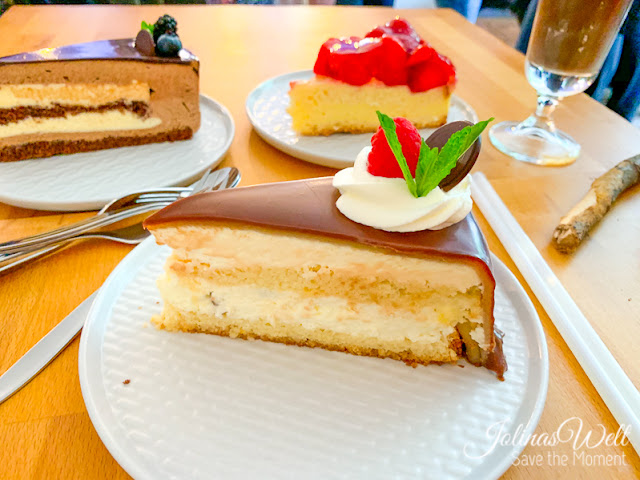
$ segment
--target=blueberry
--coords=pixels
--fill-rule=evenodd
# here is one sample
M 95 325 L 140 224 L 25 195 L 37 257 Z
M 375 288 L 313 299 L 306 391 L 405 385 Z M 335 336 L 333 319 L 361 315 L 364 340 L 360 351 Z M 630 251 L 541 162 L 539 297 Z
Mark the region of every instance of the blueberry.
M 168 57 L 172 57 L 176 56 L 182 47 L 181 41 L 177 35 L 173 34 L 162 34 L 158 39 L 156 46 L 156 52 L 159 56 Z

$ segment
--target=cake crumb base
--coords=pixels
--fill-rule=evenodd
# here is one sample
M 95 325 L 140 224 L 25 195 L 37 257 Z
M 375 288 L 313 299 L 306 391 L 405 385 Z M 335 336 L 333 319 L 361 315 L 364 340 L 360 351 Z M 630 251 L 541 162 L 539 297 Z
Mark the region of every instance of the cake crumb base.
M 329 136 L 333 134 L 340 133 L 356 134 L 373 133 L 377 131 L 378 126 L 358 126 L 354 125 L 346 126 L 332 126 L 324 128 L 313 125 L 306 125 L 301 127 L 299 133 L 304 136 Z M 430 122 L 419 122 L 421 121 L 412 122 L 417 129 L 432 128 L 436 128 L 444 125 L 447 120 L 447 115 Z
M 164 311 L 162 315 L 153 317 L 151 321 L 158 329 L 191 333 L 203 333 L 247 340 L 259 340 L 301 347 L 320 348 L 327 350 L 353 354 L 352 355 L 395 359 L 415 368 L 420 365 L 455 363 L 460 359 L 464 358 L 462 343 L 457 333 L 452 334 L 446 339 L 447 345 L 430 355 L 420 355 L 408 349 L 394 350 L 382 346 L 374 348 L 356 344 L 350 335 L 333 332 L 323 332 L 318 334 L 318 338 L 310 338 L 315 332 L 298 330 L 289 334 L 271 334 L 264 332 L 249 331 L 246 326 L 242 327 L 231 322 L 224 325 L 217 325 L 203 322 L 201 317 L 187 318 L 180 313 L 172 309 L 168 312 Z

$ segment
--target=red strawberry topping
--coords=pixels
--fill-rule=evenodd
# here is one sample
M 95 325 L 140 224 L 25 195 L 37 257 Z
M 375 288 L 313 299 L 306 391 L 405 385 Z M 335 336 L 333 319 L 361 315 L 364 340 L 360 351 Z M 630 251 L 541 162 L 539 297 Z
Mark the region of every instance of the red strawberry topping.
M 374 49 L 379 40 L 372 41 L 368 39 L 363 42 L 358 36 L 339 39 L 330 39 L 322 45 L 314 70 L 316 74 L 328 76 L 352 85 L 363 85 L 369 82 L 373 77 Z
M 412 92 L 420 92 L 444 85 L 455 83 L 455 69 L 448 59 L 438 54 L 435 50 L 425 43 L 406 20 L 397 18 L 385 24 L 377 27 L 367 34 L 365 38 L 351 37 L 338 39 L 332 38 L 325 42 L 320 49 L 314 68 L 316 74 L 330 77 L 357 86 L 363 85 L 375 78 L 388 86 L 401 85 L 408 85 Z
M 373 69 L 373 76 L 384 83 L 389 86 L 400 85 L 407 85 L 408 77 L 407 61 L 409 56 L 399 41 L 393 37 L 385 36 L 380 39 L 379 44 L 373 53 L 374 54 Z
M 409 68 L 408 79 L 409 88 L 414 92 L 420 92 L 444 85 L 453 85 L 456 81 L 456 73 L 454 67 L 448 58 L 438 54 L 434 50 L 434 54 L 427 61 L 419 63 Z
M 379 127 L 377 131 L 373 136 L 371 141 L 372 149 L 368 158 L 368 165 L 367 169 L 369 173 L 375 176 L 391 178 L 403 178 L 403 174 L 393 153 L 388 143 L 382 127 Z M 396 133 L 402 146 L 402 150 L 412 175 L 415 176 L 415 171 L 418 161 L 421 144 L 421 137 L 418 131 L 412 123 L 403 117 L 393 118 L 396 125 Z
M 388 36 L 395 37 L 403 46 L 408 53 L 412 53 L 416 48 L 424 42 L 410 24 L 404 19 L 397 18 L 385 24 L 379 26 L 367 33 L 366 37 L 379 37 Z
M 329 59 L 331 55 L 330 47 L 336 42 L 339 42 L 339 40 L 335 38 L 329 38 L 321 47 L 316 60 L 314 67 L 314 72 L 319 75 L 331 76 L 331 72 L 329 68 Z
M 419 64 L 430 60 L 432 56 L 437 55 L 437 52 L 431 47 L 428 44 L 424 43 L 417 48 L 411 55 L 407 63 L 408 67 L 414 66 Z

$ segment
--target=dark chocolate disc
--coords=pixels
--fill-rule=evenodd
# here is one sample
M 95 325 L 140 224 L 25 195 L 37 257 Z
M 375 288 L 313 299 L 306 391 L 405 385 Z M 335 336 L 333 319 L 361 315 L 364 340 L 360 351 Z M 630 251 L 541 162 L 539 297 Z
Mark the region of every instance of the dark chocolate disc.
M 155 56 L 155 46 L 154 41 L 152 36 L 148 30 L 142 29 L 137 35 L 135 41 L 135 47 L 138 51 L 144 55 L 151 56 Z
M 449 191 L 459 183 L 470 171 L 477 160 L 480 150 L 480 137 L 471 146 L 458 160 L 456 165 L 447 176 L 440 182 L 439 187 L 445 191 Z M 432 148 L 436 147 L 440 149 L 444 146 L 452 135 L 465 127 L 474 125 L 467 121 L 456 121 L 444 125 L 435 131 L 425 140 L 428 146 Z

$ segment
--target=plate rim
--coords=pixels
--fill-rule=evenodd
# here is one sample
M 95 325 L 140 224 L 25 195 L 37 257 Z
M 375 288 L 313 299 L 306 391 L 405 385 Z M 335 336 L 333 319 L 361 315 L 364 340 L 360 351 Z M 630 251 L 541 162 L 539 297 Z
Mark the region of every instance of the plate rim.
M 533 359 L 541 361 L 540 369 L 535 372 L 540 374 L 540 383 L 541 387 L 532 407 L 531 415 L 527 424 L 522 431 L 522 438 L 528 438 L 533 434 L 539 423 L 548 396 L 549 369 L 548 346 L 540 318 L 531 299 L 524 288 L 515 275 L 494 253 L 490 252 L 493 269 L 501 270 L 500 275 L 504 275 L 519 289 L 521 304 L 528 312 L 530 318 L 534 320 L 533 325 L 528 326 L 534 330 L 539 350 L 539 355 Z M 527 445 L 513 445 L 510 454 L 503 457 L 502 461 L 498 462 L 485 473 L 486 478 L 500 478 L 513 464 L 517 458 Z M 533 340 L 530 336 L 526 336 L 529 343 Z M 519 412 L 525 405 L 521 404 Z M 477 471 L 472 478 L 476 478 Z M 526 325 L 521 325 L 524 330 Z M 530 377 L 528 383 L 532 382 Z M 532 369 L 528 369 L 530 374 Z
M 245 103 L 245 112 L 253 128 L 260 137 L 267 143 L 277 149 L 295 158 L 311 163 L 331 168 L 341 169 L 353 166 L 353 161 L 348 162 L 334 157 L 328 157 L 304 150 L 293 147 L 273 136 L 261 126 L 255 116 L 252 108 L 259 96 L 269 85 L 278 81 L 285 81 L 304 80 L 313 75 L 313 70 L 306 69 L 290 72 L 278 75 L 267 79 L 259 83 L 247 96 Z M 456 94 L 451 94 L 451 102 L 456 101 L 462 104 L 469 113 L 473 119 L 474 123 L 477 123 L 479 119 L 477 113 L 470 104 Z
M 48 201 L 23 199 L 19 196 L 8 195 L 0 190 L 0 202 L 16 207 L 43 211 L 66 212 L 93 211 L 101 208 L 114 198 L 79 201 L 60 201 L 52 200 Z M 235 137 L 236 129 L 235 123 L 230 112 L 223 104 L 203 93 L 199 93 L 199 103 L 206 103 L 221 113 L 228 131 L 228 135 L 221 149 L 221 153 L 211 164 L 207 163 L 186 173 L 177 180 L 169 182 L 165 185 L 158 185 L 157 188 L 173 187 L 189 183 L 199 177 L 203 172 L 220 164 L 228 152 Z M 100 150 L 118 150 L 118 148 L 146 148 L 149 144 Z M 44 158 L 30 159 L 31 160 L 46 161 L 47 157 Z M 123 190 L 121 196 L 131 193 Z M 95 153 L 93 152 L 78 152 L 82 153 Z
M 89 365 L 95 362 L 102 373 L 102 348 L 90 349 L 91 343 L 99 339 L 101 348 L 104 340 L 103 334 L 107 324 L 106 315 L 101 319 L 100 312 L 113 310 L 114 302 L 109 300 L 130 282 L 139 267 L 149 261 L 153 255 L 169 247 L 157 245 L 153 236 L 145 240 L 126 255 L 111 273 L 101 287 L 87 315 L 81 335 L 78 356 L 78 369 L 81 391 L 84 403 L 92 424 L 106 448 L 116 461 L 128 474 L 137 479 L 154 479 L 152 466 L 142 456 L 134 454 L 136 450 L 123 433 L 116 439 L 119 428 L 116 417 L 110 407 L 104 387 L 103 376 L 95 378 L 90 374 Z M 526 438 L 535 431 L 543 411 L 548 393 L 549 370 L 548 349 L 543 327 L 531 299 L 513 273 L 495 254 L 491 252 L 492 266 L 495 277 L 504 275 L 515 289 L 523 306 L 531 319 L 535 320 L 532 324 L 524 325 L 518 315 L 521 328 L 530 334 L 526 335 L 528 346 L 536 346 L 539 354 L 528 359 L 540 363 L 537 370 L 529 366 L 528 373 L 539 373 L 539 388 L 522 432 L 522 438 Z M 518 442 L 514 442 L 500 460 L 489 465 L 479 472 L 486 478 L 498 478 L 508 470 L 525 447 Z M 527 404 L 526 395 L 518 410 L 519 413 Z M 476 478 L 478 472 L 475 468 L 467 478 Z M 102 394 L 99 398 L 94 394 L 96 387 Z M 525 389 L 529 388 L 532 382 L 530 375 Z M 505 287 L 504 293 L 509 296 L 509 292 Z

